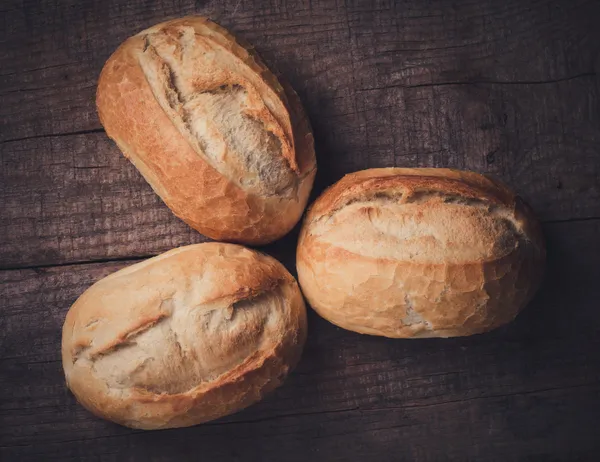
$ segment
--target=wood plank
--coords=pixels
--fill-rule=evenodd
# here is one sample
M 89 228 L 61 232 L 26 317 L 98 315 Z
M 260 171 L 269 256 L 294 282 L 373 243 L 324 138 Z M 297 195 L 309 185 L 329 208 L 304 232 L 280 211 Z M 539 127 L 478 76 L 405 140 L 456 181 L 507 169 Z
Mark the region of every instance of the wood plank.
M 308 0 L 301 2 L 264 2 L 260 0 L 191 1 L 6 0 L 0 8 L 0 268 L 26 268 L 0 272 L 0 460 L 158 460 L 285 460 L 529 460 L 597 460 L 600 417 L 600 313 L 598 309 L 600 260 L 600 186 L 600 101 L 599 97 L 600 3 L 581 0 L 458 0 L 424 1 Z M 174 217 L 104 135 L 94 110 L 95 81 L 105 59 L 125 37 L 163 19 L 196 12 L 207 14 L 255 44 L 270 65 L 278 68 L 300 93 L 314 125 L 320 169 L 315 194 L 350 171 L 375 166 L 449 166 L 493 173 L 511 185 L 531 203 L 545 224 L 550 254 L 547 280 L 539 296 L 513 324 L 490 334 L 461 339 L 398 341 L 361 336 L 334 327 L 310 312 L 310 338 L 302 362 L 287 383 L 264 401 L 236 415 L 206 425 L 174 431 L 136 432 L 93 418 L 77 404 L 65 388 L 60 365 L 60 331 L 67 308 L 88 285 L 130 261 L 105 262 L 145 256 L 204 239 Z M 296 232 L 267 248 L 293 271 Z
M 280 460 L 303 462 L 307 460 L 322 461 L 372 460 L 430 462 L 442 460 L 481 460 L 502 462 L 508 460 L 557 461 L 594 461 L 598 457 L 592 427 L 598 423 L 598 388 L 581 388 L 569 390 L 551 390 L 543 392 L 429 406 L 381 410 L 361 410 L 305 415 L 287 416 L 271 420 L 243 422 L 225 425 L 213 425 L 169 431 L 146 433 L 132 433 L 114 429 L 110 436 L 82 437 L 80 433 L 71 434 L 70 439 L 52 443 L 35 443 L 30 446 L 1 448 L 0 454 L 8 460 L 31 461 L 48 460 L 71 461 L 151 461 L 161 462 L 197 460 L 200 452 L 203 460 L 265 461 Z M 508 444 L 503 435 L 512 432 L 514 436 Z M 544 436 L 551 432 L 558 432 L 555 439 Z M 544 423 L 531 428 L 531 420 Z M 561 433 L 564 428 L 572 429 L 566 434 Z M 457 425 L 466 425 L 458 432 Z
M 3 303 L 0 330 L 0 454 L 6 460 L 148 460 L 195 460 L 198 450 L 209 460 L 226 457 L 235 460 L 344 460 L 355 459 L 431 461 L 449 458 L 460 460 L 590 460 L 597 455 L 597 429 L 600 424 L 600 312 L 598 306 L 600 291 L 596 276 L 600 270 L 600 219 L 571 223 L 554 223 L 545 226 L 550 251 L 547 277 L 540 295 L 512 324 L 493 333 L 465 338 L 404 341 L 362 336 L 335 327 L 310 312 L 308 343 L 300 365 L 283 387 L 258 404 L 238 414 L 207 425 L 182 430 L 146 433 L 128 430 L 95 418 L 79 407 L 64 386 L 59 354 L 61 325 L 70 303 L 93 282 L 127 263 L 115 262 L 0 272 L 0 299 Z
M 145 2 L 85 2 L 42 0 L 8 4 L 0 39 L 5 51 L 0 56 L 0 204 L 0 269 L 152 255 L 172 247 L 205 239 L 174 218 L 102 132 L 93 104 L 96 79 L 105 59 L 124 38 L 142 28 L 170 16 L 196 12 L 208 14 L 252 41 L 273 66 L 279 68 L 301 93 L 314 126 L 319 166 L 315 195 L 346 173 L 367 167 L 396 166 L 446 166 L 492 173 L 509 183 L 531 203 L 542 220 L 550 221 L 600 217 L 600 95 L 597 71 L 600 34 L 592 19 L 600 4 L 590 2 L 466 1 L 441 2 L 437 7 L 422 2 L 390 3 L 314 1 L 300 4 L 228 1 L 206 3 L 156 1 L 150 9 Z M 292 237 L 283 241 L 293 247 Z
M 388 2 L 318 0 L 298 2 L 266 2 L 259 0 L 234 0 L 202 2 L 194 0 L 142 2 L 54 0 L 9 1 L 0 38 L 4 51 L 0 58 L 0 140 L 101 129 L 93 104 L 96 80 L 104 62 L 123 40 L 142 29 L 167 18 L 196 13 L 210 16 L 246 38 L 294 84 L 306 101 L 312 116 L 322 111 L 346 115 L 347 138 L 365 140 L 367 133 L 356 92 L 366 89 L 469 82 L 545 82 L 596 74 L 598 70 L 597 51 L 600 34 L 594 20 L 600 13 L 598 2 L 513 0 L 500 3 L 492 1 L 444 0 L 434 5 L 415 0 L 402 3 Z
M 176 219 L 135 169 L 103 133 L 70 137 L 40 138 L 4 144 L 0 177 L 0 208 L 4 218 L 0 224 L 0 265 L 6 267 L 18 262 L 25 264 L 47 264 L 143 255 L 189 243 L 203 241 L 203 237 Z
M 319 176 L 314 195 L 346 173 L 368 167 L 399 166 L 430 166 L 464 168 L 490 173 L 504 180 L 529 201 L 541 219 L 547 221 L 600 217 L 600 157 L 598 153 L 600 134 L 600 95 L 592 77 L 543 85 L 522 85 L 450 86 L 407 88 L 394 87 L 358 93 L 356 97 L 364 121 L 365 139 L 346 137 L 353 129 L 344 119 L 324 112 L 312 118 L 316 128 L 324 133 L 318 146 Z M 179 245 L 203 241 L 203 237 L 175 218 L 103 132 L 83 135 L 46 137 L 2 143 L 0 157 L 0 213 L 4 218 L 0 224 L 0 268 L 5 268 L 152 255 Z M 293 238 L 283 242 L 293 248 Z M 532 114 L 530 106 L 540 108 Z

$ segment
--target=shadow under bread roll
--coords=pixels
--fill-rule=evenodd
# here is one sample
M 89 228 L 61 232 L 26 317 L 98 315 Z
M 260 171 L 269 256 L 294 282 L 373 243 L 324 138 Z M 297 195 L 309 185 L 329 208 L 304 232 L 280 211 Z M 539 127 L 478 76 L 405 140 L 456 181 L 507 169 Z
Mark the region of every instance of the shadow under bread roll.
M 312 132 L 308 120 L 294 91 L 270 72 L 250 46 L 237 40 L 223 28 L 203 17 L 185 17 L 156 25 L 126 40 L 106 62 L 99 79 L 96 99 L 99 116 L 108 136 L 114 140 L 123 153 L 136 167 L 173 213 L 197 230 L 212 239 L 250 244 L 263 244 L 276 240 L 290 231 L 300 218 L 306 205 L 316 171 Z
M 277 387 L 299 360 L 306 336 L 306 315 L 304 302 L 295 280 L 283 266 L 273 258 L 234 244 L 206 243 L 179 248 L 121 270 L 97 282 L 82 294 L 66 315 L 62 337 L 62 358 L 67 384 L 80 403 L 94 414 L 132 428 L 153 429 L 190 426 L 233 413 L 261 399 L 265 393 Z
M 309 209 L 301 231 L 297 252 L 298 279 L 308 302 L 322 316 L 338 326 L 361 333 L 393 337 L 445 337 L 469 335 L 488 331 L 511 321 L 533 296 L 541 281 L 545 259 L 545 247 L 539 225 L 528 207 L 505 186 L 485 176 L 471 172 L 446 169 L 415 169 L 389 168 L 366 170 L 349 174 L 322 194 Z

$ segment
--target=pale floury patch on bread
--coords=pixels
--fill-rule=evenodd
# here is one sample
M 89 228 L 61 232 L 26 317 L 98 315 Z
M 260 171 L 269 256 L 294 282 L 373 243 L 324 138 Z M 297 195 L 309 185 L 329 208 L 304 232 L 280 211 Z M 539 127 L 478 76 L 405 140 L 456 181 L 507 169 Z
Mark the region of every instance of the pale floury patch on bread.
M 298 275 L 303 292 L 314 309 L 325 318 L 342 327 L 363 333 L 393 337 L 444 337 L 466 335 L 487 331 L 511 321 L 535 293 L 541 279 L 545 257 L 544 245 L 539 226 L 527 206 L 503 185 L 479 174 L 446 169 L 409 169 L 391 168 L 366 170 L 348 175 L 329 189 L 311 206 L 302 228 L 297 254 Z
M 316 170 L 312 135 L 308 121 L 293 90 L 279 82 L 247 45 L 241 45 L 224 29 L 203 17 L 187 17 L 156 25 L 127 40 L 108 60 L 99 79 L 97 102 L 100 118 L 108 134 L 135 165 L 173 212 L 197 230 L 214 239 L 258 244 L 272 241 L 286 234 L 296 223 L 304 210 Z
M 299 359 L 306 335 L 306 317 L 304 303 L 296 282 L 280 263 L 270 257 L 233 244 L 208 243 L 179 248 L 117 272 L 99 281 L 82 294 L 67 314 L 63 330 L 62 351 L 64 368 L 68 386 L 84 406 L 97 415 L 130 427 L 149 429 L 189 426 L 223 416 L 248 406 L 279 385 Z

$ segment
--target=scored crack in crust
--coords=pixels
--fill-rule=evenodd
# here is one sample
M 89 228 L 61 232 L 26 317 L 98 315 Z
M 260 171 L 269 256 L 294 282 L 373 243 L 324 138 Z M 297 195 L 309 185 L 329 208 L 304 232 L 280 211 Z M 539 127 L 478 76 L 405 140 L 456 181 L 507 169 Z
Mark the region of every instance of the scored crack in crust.
M 155 25 L 124 42 L 106 63 L 99 79 L 97 95 L 98 113 L 107 133 L 137 168 L 174 213 L 200 232 L 214 239 L 257 244 L 269 242 L 287 233 L 299 219 L 306 204 L 316 171 L 313 141 L 310 125 L 297 96 L 287 83 L 280 81 L 270 72 L 251 48 L 208 19 L 200 17 L 187 17 Z
M 390 169 L 367 170 L 348 175 L 325 192 L 311 207 L 304 222 L 297 251 L 298 276 L 305 296 L 316 311 L 337 325 L 360 332 L 392 337 L 441 336 L 467 335 L 492 329 L 511 320 L 533 295 L 541 280 L 545 251 L 539 226 L 526 205 L 503 185 L 479 174 L 445 169 Z
M 260 80 L 255 72 L 241 72 L 248 69 L 241 60 L 207 36 L 196 35 L 193 27 L 172 26 L 143 34 L 144 47 L 138 56 L 140 65 L 156 99 L 181 133 L 198 153 L 213 167 L 230 178 L 241 188 L 268 195 L 296 192 L 298 168 L 293 151 L 292 129 L 288 118 L 276 119 L 273 114 L 286 112 L 285 106 L 270 87 Z
M 234 412 L 260 399 L 266 392 L 278 386 L 299 358 L 306 334 L 305 310 L 300 292 L 292 276 L 277 262 L 271 258 L 235 245 L 211 243 L 180 248 L 118 272 L 98 282 L 81 296 L 68 313 L 63 330 L 63 364 L 68 385 L 82 404 L 96 414 L 130 427 L 151 429 L 192 425 Z

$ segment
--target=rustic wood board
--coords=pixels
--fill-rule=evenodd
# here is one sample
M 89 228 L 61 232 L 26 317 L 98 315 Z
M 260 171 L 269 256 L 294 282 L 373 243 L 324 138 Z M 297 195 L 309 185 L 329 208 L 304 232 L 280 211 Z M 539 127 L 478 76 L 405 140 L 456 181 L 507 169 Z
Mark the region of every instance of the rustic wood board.
M 346 1 L 318 0 L 299 2 L 249 0 L 201 1 L 5 0 L 0 7 L 0 460 L 259 460 L 528 460 L 597 460 L 600 419 L 600 239 L 600 27 L 600 2 L 531 0 Z M 174 217 L 104 133 L 93 108 L 96 79 L 105 60 L 125 37 L 163 19 L 194 13 L 206 14 L 253 43 L 266 61 L 292 82 L 305 104 L 314 128 L 319 167 L 314 196 L 349 171 L 378 166 L 447 166 L 486 172 L 503 179 L 527 199 L 543 222 L 549 249 L 548 275 L 539 296 L 511 325 L 490 334 L 461 339 L 400 341 L 368 337 L 339 330 L 310 312 L 310 338 L 302 362 L 286 384 L 261 403 L 233 416 L 195 428 L 147 433 L 129 430 L 98 420 L 79 407 L 64 386 L 59 355 L 60 330 L 67 308 L 91 282 L 133 261 L 181 245 L 206 240 Z M 293 271 L 296 230 L 279 242 L 265 248 Z
M 458 339 L 399 341 L 363 336 L 335 328 L 312 313 L 309 319 L 310 336 L 302 361 L 287 383 L 262 402 L 234 416 L 191 429 L 142 434 L 95 418 L 81 408 L 64 387 L 60 358 L 60 331 L 66 311 L 77 296 L 94 281 L 124 266 L 129 262 L 96 263 L 0 272 L 0 299 L 7 300 L 0 323 L 3 334 L 0 388 L 0 424 L 4 427 L 0 453 L 8 460 L 38 460 L 42 455 L 62 461 L 66 457 L 117 460 L 184 460 L 199 451 L 209 460 L 235 458 L 242 460 L 335 460 L 364 459 L 369 453 L 377 460 L 387 460 L 392 451 L 398 460 L 436 460 L 451 455 L 459 459 L 512 460 L 523 457 L 593 460 L 597 452 L 597 428 L 600 403 L 600 339 L 598 335 L 600 286 L 594 273 L 600 263 L 599 220 L 572 223 L 557 223 L 544 226 L 551 250 L 545 286 L 532 305 L 510 325 L 490 334 Z

